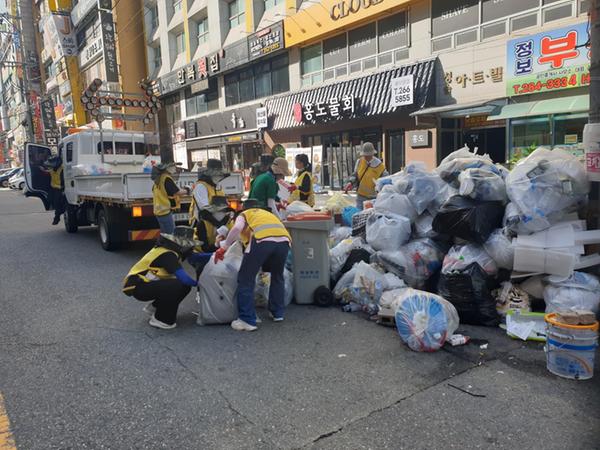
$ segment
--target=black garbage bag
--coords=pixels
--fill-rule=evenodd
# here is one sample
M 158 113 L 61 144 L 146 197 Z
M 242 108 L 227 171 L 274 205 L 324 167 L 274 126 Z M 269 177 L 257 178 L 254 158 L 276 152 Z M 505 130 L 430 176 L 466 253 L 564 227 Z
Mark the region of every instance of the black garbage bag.
M 453 196 L 445 202 L 435 217 L 432 224 L 432 228 L 435 232 L 461 238 L 468 241 L 480 244 L 485 243 L 494 229 L 501 227 L 504 211 L 504 207 L 502 202 L 479 202 L 469 198 L 460 196 Z
M 497 288 L 498 283 L 495 278 L 490 276 L 476 263 L 472 263 L 459 273 L 440 274 L 438 285 L 438 294 L 453 304 L 457 310 L 460 318 L 460 323 L 476 325 L 497 326 L 500 321 L 496 308 L 496 303 L 491 293 L 493 289 Z
M 338 277 L 335 281 L 337 283 L 342 276 L 353 268 L 355 264 L 362 261 L 368 263 L 370 262 L 371 254 L 365 249 L 362 248 L 352 249 L 342 268 Z

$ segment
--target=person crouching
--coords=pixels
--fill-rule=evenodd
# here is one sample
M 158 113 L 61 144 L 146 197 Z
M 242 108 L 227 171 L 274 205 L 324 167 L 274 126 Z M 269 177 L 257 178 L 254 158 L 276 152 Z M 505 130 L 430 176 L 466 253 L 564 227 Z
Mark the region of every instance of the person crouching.
M 172 234 L 161 234 L 156 245 L 133 266 L 124 280 L 122 289 L 125 294 L 144 302 L 151 302 L 144 308 L 145 312 L 153 314 L 148 324 L 154 327 L 166 330 L 176 328 L 176 318 L 179 305 L 190 291 L 192 287 L 197 286 L 197 281 L 189 276 L 182 267 L 182 262 L 191 255 L 194 248 L 201 246 L 202 242 L 193 239 L 193 229 L 189 227 L 177 226 Z

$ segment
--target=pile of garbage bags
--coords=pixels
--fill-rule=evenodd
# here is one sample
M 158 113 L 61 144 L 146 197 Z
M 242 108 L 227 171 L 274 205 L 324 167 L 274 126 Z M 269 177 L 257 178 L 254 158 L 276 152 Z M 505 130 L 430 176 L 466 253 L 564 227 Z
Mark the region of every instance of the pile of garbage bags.
M 337 281 L 333 295 L 352 310 L 363 310 L 373 314 L 382 309 L 395 311 L 398 331 L 411 350 L 435 351 L 457 330 L 459 318 L 461 323 L 496 327 L 511 308 L 529 310 L 544 300 L 547 313 L 562 308 L 598 311 L 600 307 L 600 281 L 594 275 L 575 271 L 589 256 L 576 259 L 567 276 L 558 277 L 540 270 L 539 284 L 531 295 L 527 282 L 533 273 L 511 280 L 515 266 L 520 260 L 518 238 L 540 232 L 570 221 L 574 227 L 580 226 L 576 213 L 586 204 L 589 185 L 584 167 L 577 158 L 561 150 L 537 149 L 510 170 L 493 162 L 488 155 L 475 154 L 466 147 L 449 154 L 434 171 L 427 170 L 422 163 L 412 163 L 399 172 L 379 179 L 376 183 L 378 194 L 371 208 L 353 215 L 352 226 L 333 233 L 335 245 L 330 250 L 332 280 Z M 569 250 L 580 249 L 584 246 L 574 243 Z M 386 275 L 392 275 L 394 279 L 385 280 Z

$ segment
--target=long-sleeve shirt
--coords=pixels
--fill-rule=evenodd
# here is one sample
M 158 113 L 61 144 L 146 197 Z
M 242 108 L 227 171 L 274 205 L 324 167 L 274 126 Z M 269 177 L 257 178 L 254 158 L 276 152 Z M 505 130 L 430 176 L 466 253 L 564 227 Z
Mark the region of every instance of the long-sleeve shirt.
M 198 183 L 195 188 L 193 192 L 194 199 L 197 206 L 193 212 L 194 218 L 199 220 L 198 213 L 198 209 L 202 208 L 209 205 L 209 200 L 208 191 L 205 186 L 200 183 Z
M 227 237 L 222 246 L 227 249 L 237 240 L 247 225 L 245 217 L 241 213 L 236 219 L 234 225 L 227 235 Z M 289 238 L 281 236 L 283 237 L 269 237 L 256 241 L 259 242 L 267 241 L 274 242 L 289 242 Z M 251 241 L 246 248 L 246 253 L 250 253 Z

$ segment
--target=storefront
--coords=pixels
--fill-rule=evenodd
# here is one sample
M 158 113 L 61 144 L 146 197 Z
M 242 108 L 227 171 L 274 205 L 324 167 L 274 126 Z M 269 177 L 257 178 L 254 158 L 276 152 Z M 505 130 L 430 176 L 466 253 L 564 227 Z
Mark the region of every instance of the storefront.
M 256 124 L 256 111 L 260 104 L 255 104 L 216 113 L 185 121 L 185 141 L 189 164 L 190 168 L 204 166 L 209 158 L 221 159 L 228 170 L 235 171 L 248 171 L 253 163 L 257 162 L 264 151 L 264 145 L 259 131 Z
M 588 39 L 587 23 L 581 23 L 511 40 L 507 44 L 507 72 L 506 95 L 510 98 L 510 102 L 487 120 L 506 120 L 508 124 L 508 149 L 510 158 L 517 159 L 526 155 L 538 146 L 546 146 L 550 148 L 561 148 L 583 158 L 582 132 L 588 120 L 590 75 L 589 70 L 589 50 L 585 47 Z
M 362 142 L 372 142 L 378 150 L 391 170 L 400 169 L 412 148 L 407 148 L 405 131 L 415 129 L 414 122 L 407 114 L 426 106 L 432 101 L 432 82 L 435 69 L 435 59 L 395 68 L 348 80 L 273 98 L 265 102 L 268 116 L 268 127 L 264 139 L 270 147 L 280 143 L 295 147 L 322 150 L 321 178 L 324 186 L 331 188 L 340 188 L 353 171 Z M 436 146 L 430 141 L 428 147 L 420 148 L 422 159 L 429 159 Z

